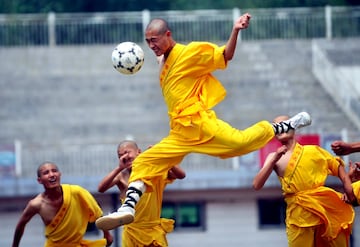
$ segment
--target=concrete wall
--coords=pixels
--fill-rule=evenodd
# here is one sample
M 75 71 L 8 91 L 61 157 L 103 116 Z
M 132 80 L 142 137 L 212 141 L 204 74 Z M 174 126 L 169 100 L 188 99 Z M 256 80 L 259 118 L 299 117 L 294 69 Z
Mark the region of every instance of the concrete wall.
M 287 246 L 287 241 L 285 228 L 272 228 L 260 229 L 258 225 L 259 218 L 257 203 L 257 198 L 278 198 L 281 194 L 278 188 L 274 189 L 265 189 L 256 192 L 251 190 L 227 191 L 226 190 L 218 191 L 179 192 L 173 192 L 169 191 L 165 193 L 164 200 L 194 201 L 201 200 L 205 202 L 205 231 L 175 231 L 168 234 L 169 246 L 174 247 L 192 246 L 205 247 L 227 246 L 232 247 L 243 246 L 262 247 L 265 245 L 271 247 L 283 247 Z M 8 211 L 0 210 L 0 246 L 10 246 L 13 236 L 14 230 L 22 209 L 26 204 L 28 198 L 24 198 L 16 201 L 18 208 L 17 210 Z M 20 246 L 35 247 L 42 246 L 44 241 L 43 232 L 44 228 L 40 218 L 36 215 L 27 226 Z M 111 200 L 105 195 L 94 195 L 101 205 L 105 214 L 112 211 Z M 355 218 L 353 233 L 353 245 L 350 247 L 360 247 L 360 237 L 359 217 Z M 86 237 L 91 239 L 99 237 L 96 235 L 87 235 Z M 360 213 L 358 206 L 355 210 L 357 215 Z M 120 228 L 118 234 L 122 234 Z
M 284 229 L 260 230 L 257 227 L 257 215 L 255 202 L 248 202 L 208 203 L 206 207 L 207 215 L 206 231 L 202 232 L 190 231 L 192 232 L 175 232 L 168 234 L 169 246 L 174 247 L 192 246 L 207 247 L 227 246 L 231 247 L 240 246 L 244 246 L 261 247 L 265 244 L 270 247 L 287 246 L 285 231 Z M 43 232 L 44 228 L 41 221 L 40 217 L 36 216 L 30 222 L 27 226 L 20 246 L 33 247 L 38 247 L 43 245 L 44 241 Z M 19 212 L 13 212 L 11 213 L 0 213 L 1 220 L 0 243 L 1 246 L 11 246 L 12 237 L 19 216 Z M 96 236 L 89 235 L 88 238 L 96 238 Z
M 1 106 L 0 113 L 0 140 L 11 142 L 16 139 L 29 143 L 116 143 L 125 136 L 132 135 L 137 139 L 155 142 L 168 132 L 167 112 L 162 99 L 157 76 L 158 68 L 154 55 L 145 45 L 141 44 L 145 52 L 145 64 L 141 71 L 134 75 L 129 76 L 123 75 L 114 70 L 109 57 L 114 46 L 17 47 L 11 48 L 0 48 L 0 56 L 3 62 L 0 67 L 0 102 Z M 343 127 L 354 131 L 354 125 L 341 120 L 344 115 L 322 88 L 311 73 L 311 41 L 264 41 L 240 43 L 235 56 L 225 71 L 218 71 L 214 74 L 224 83 L 228 93 L 227 98 L 216 107 L 219 116 L 239 128 L 244 128 L 257 121 L 264 119 L 271 120 L 279 114 L 294 114 L 303 110 L 309 111 L 314 117 L 313 125 L 305 130 L 309 132 L 330 131 L 340 131 Z

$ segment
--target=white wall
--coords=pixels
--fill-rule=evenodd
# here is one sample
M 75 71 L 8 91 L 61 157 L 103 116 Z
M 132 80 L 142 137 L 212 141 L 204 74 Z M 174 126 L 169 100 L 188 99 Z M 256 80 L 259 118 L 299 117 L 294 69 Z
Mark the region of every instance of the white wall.
M 39 216 L 35 216 L 28 224 L 26 228 L 22 239 L 19 246 L 36 247 L 40 247 L 44 245 L 44 238 L 43 234 L 44 228 L 42 224 L 41 218 Z M 1 212 L 0 215 L 0 246 L 4 247 L 11 246 L 12 241 L 15 228 L 21 212 Z
M 287 246 L 287 242 L 286 238 L 285 229 L 267 230 L 259 230 L 257 226 L 258 222 L 257 215 L 257 206 L 254 201 L 243 201 L 239 202 L 213 203 L 207 204 L 207 223 L 206 221 L 207 231 L 198 233 L 197 232 L 183 233 L 172 233 L 168 235 L 169 246 L 174 247 L 192 246 L 203 247 L 213 247 L 224 246 L 229 247 L 241 246 L 262 247 L 265 245 L 268 247 L 273 247 Z
M 168 234 L 169 247 L 190 247 L 194 246 L 199 247 L 216 247 L 220 246 L 229 247 L 247 246 L 256 247 L 286 247 L 287 243 L 285 229 L 273 229 L 259 230 L 257 226 L 258 222 L 257 207 L 255 201 L 246 201 L 215 203 L 208 203 L 206 208 L 207 214 L 206 224 L 207 230 L 204 232 L 175 232 Z M 27 247 L 39 247 L 44 245 L 43 226 L 40 217 L 36 216 L 28 223 L 20 246 Z M 0 246 L 3 247 L 11 246 L 14 230 L 21 212 L 0 212 Z M 354 225 L 353 236 L 359 236 L 360 227 L 359 224 L 360 218 L 356 217 Z M 352 247 L 360 247 L 360 241 L 359 241 Z M 356 207 L 356 212 L 358 216 L 360 212 L 360 208 Z M 95 238 L 93 236 L 88 238 Z
M 168 235 L 169 247 L 182 247 L 186 246 L 209 247 L 228 246 L 226 247 L 239 246 L 263 247 L 266 243 L 266 247 L 278 247 L 287 245 L 285 233 L 284 229 L 276 230 L 264 230 L 260 231 L 257 227 L 257 208 L 255 202 L 251 202 L 241 201 L 242 202 L 211 203 L 207 204 L 207 215 L 206 224 L 207 230 L 204 232 L 174 232 Z M 44 242 L 43 231 L 43 226 L 40 217 L 36 216 L 28 223 L 20 246 L 33 247 L 43 246 Z M 11 246 L 14 231 L 20 212 L 3 213 L 3 211 L 0 215 L 1 222 L 0 227 L 0 247 Z

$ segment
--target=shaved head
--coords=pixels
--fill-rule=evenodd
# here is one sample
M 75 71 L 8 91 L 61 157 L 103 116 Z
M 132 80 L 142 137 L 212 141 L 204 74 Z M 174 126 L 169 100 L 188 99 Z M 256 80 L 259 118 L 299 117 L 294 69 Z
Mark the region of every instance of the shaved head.
M 163 55 L 162 59 L 166 60 L 170 52 L 175 45 L 176 43 L 174 39 L 172 37 L 172 33 L 169 27 L 167 22 L 164 19 L 160 18 L 155 18 L 150 21 L 150 22 L 147 26 L 147 27 L 145 31 L 145 39 L 150 49 L 153 50 L 156 56 L 159 57 Z
M 118 149 L 126 145 L 127 146 L 131 146 L 136 149 L 139 149 L 137 143 L 135 141 L 131 140 L 126 140 L 122 141 L 120 144 L 119 142 Z
M 41 175 L 41 171 L 44 166 L 49 165 L 53 166 L 58 170 L 59 170 L 57 165 L 55 163 L 48 161 L 46 161 L 44 162 L 38 166 L 37 173 L 37 175 L 38 179 Z
M 156 31 L 157 34 L 163 34 L 167 31 L 170 31 L 170 29 L 167 22 L 163 19 L 161 18 L 154 18 L 156 19 L 152 19 L 148 25 L 147 24 L 146 31 Z

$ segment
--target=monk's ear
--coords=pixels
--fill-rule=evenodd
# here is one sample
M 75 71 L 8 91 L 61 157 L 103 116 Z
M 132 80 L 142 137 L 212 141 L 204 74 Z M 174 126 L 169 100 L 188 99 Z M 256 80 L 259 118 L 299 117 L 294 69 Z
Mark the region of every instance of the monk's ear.
M 39 184 L 43 184 L 40 177 L 38 177 L 37 180 Z

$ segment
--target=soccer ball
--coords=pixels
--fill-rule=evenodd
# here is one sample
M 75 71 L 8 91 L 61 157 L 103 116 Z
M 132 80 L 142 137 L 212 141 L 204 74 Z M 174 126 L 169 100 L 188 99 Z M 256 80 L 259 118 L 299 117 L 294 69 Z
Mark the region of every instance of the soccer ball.
M 139 71 L 141 68 L 144 62 L 144 53 L 141 47 L 137 44 L 133 42 L 122 42 L 115 47 L 112 53 L 112 62 L 115 69 L 121 73 L 126 74 L 133 74 Z

